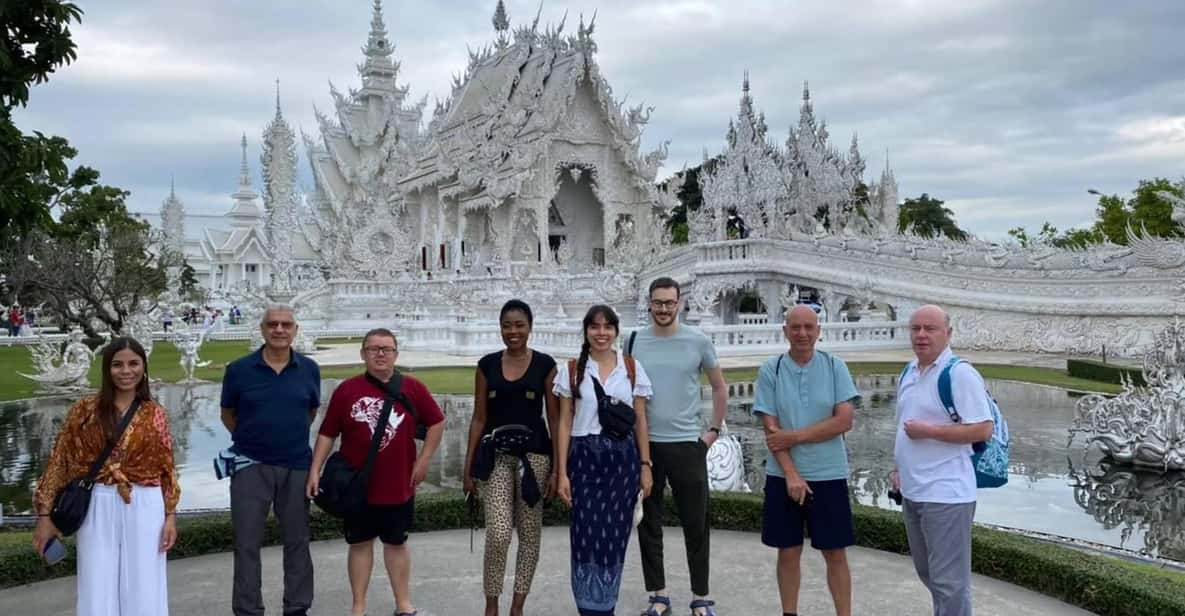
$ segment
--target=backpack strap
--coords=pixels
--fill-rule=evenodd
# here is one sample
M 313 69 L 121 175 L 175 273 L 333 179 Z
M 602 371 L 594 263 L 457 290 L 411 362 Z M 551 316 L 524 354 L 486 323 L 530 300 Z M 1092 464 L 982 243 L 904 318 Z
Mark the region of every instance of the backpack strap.
M 775 370 L 775 380 L 780 374 L 780 368 L 782 364 L 785 355 L 784 353 L 779 355 L 776 363 Z M 776 380 L 775 383 L 776 385 Z
M 623 359 L 624 359 L 626 369 L 628 378 L 631 385 L 631 397 L 633 394 L 633 390 L 636 385 L 636 364 L 632 355 L 626 354 Z
M 628 356 L 632 356 L 635 340 L 637 336 L 637 330 L 633 330 L 628 338 L 625 353 Z
M 952 356 L 942 370 L 939 375 L 937 384 L 940 401 L 951 420 L 955 423 L 961 423 L 961 418 L 956 409 L 953 397 L 951 372 L 956 365 L 964 361 L 957 356 Z
M 570 359 L 568 362 L 568 371 L 570 391 L 575 399 L 578 390 L 578 385 L 576 381 L 577 363 L 576 359 Z

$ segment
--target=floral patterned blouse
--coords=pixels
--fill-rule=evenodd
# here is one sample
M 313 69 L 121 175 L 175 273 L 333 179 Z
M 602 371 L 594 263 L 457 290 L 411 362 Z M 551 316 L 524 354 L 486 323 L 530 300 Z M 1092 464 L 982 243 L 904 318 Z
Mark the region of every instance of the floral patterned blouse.
M 166 514 L 175 512 L 180 497 L 166 409 L 155 401 L 144 401 L 96 479 L 96 483 L 116 486 L 125 503 L 131 503 L 132 484 L 162 487 Z M 34 502 L 37 513 L 49 513 L 57 495 L 68 483 L 85 475 L 104 448 L 103 431 L 96 418 L 97 395 L 78 400 L 69 410 L 64 423 L 56 438 L 47 467 L 37 483 Z

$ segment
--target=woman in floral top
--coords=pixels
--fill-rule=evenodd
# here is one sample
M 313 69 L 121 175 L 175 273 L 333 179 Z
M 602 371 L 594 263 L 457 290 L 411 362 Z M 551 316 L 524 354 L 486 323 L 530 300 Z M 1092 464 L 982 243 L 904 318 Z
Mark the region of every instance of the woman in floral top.
M 33 537 L 33 546 L 40 555 L 51 538 L 62 536 L 49 516 L 58 493 L 70 482 L 84 476 L 116 431 L 125 413 L 138 398 L 140 406 L 97 477 L 87 515 L 77 535 L 77 614 L 84 616 L 125 616 L 133 614 L 167 614 L 166 553 L 176 541 L 175 513 L 179 497 L 167 411 L 150 396 L 146 355 L 140 343 L 127 337 L 113 339 L 102 353 L 102 384 L 98 394 L 80 400 L 71 407 L 55 442 L 46 470 L 38 481 L 34 502 L 39 519 Z

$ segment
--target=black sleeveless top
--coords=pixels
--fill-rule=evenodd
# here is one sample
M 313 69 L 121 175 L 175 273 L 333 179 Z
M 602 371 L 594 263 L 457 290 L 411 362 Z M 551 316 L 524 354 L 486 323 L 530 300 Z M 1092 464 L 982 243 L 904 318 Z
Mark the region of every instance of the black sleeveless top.
M 527 426 L 535 435 L 534 443 L 529 450 L 533 452 L 548 455 L 552 454 L 552 445 L 545 418 L 546 378 L 556 365 L 555 360 L 547 354 L 533 350 L 529 366 L 522 377 L 514 381 L 506 381 L 502 368 L 503 351 L 488 354 L 479 361 L 478 366 L 487 381 L 487 419 L 483 431 L 483 435 L 502 425 L 519 424 Z

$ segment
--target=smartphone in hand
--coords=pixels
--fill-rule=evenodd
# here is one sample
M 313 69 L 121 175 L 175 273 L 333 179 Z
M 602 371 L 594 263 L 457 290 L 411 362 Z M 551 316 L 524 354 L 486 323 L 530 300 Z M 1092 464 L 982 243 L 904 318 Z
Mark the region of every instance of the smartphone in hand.
M 56 537 L 52 537 L 46 544 L 43 553 L 43 557 L 48 565 L 54 565 L 64 560 L 67 555 L 67 551 L 65 545 Z

